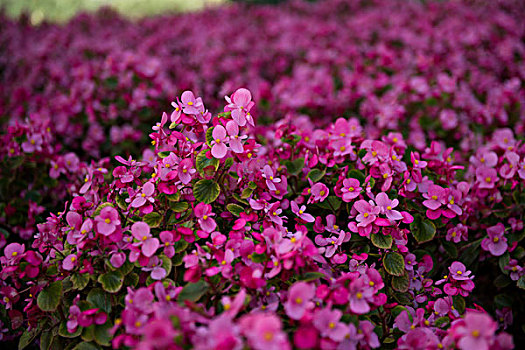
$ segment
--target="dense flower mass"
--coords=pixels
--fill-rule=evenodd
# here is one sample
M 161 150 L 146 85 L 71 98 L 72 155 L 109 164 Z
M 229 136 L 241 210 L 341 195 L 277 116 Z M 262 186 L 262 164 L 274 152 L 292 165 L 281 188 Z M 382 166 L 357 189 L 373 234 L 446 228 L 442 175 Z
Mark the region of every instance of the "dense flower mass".
M 524 341 L 524 277 L 525 149 L 524 29 L 517 15 L 525 13 L 518 3 L 470 4 L 459 2 L 366 2 L 331 0 L 313 4 L 296 1 L 285 5 L 248 8 L 237 6 L 131 24 L 104 13 L 80 17 L 63 27 L 49 25 L 36 29 L 8 20 L 1 30 L 1 39 L 14 54 L 1 57 L 3 84 L 0 88 L 0 112 L 9 118 L 2 119 L 1 207 L 0 340 L 19 342 L 19 348 L 38 342 L 42 348 L 233 349 L 510 349 Z

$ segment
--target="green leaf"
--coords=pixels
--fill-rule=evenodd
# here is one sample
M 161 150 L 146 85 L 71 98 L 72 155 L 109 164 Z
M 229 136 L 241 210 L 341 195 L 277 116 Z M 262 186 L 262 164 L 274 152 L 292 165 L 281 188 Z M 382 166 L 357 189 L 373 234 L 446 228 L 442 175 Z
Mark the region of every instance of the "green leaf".
M 465 310 L 466 304 L 465 300 L 462 296 L 458 295 L 454 296 L 453 297 L 453 305 L 456 310 L 461 314 L 463 314 Z
M 392 279 L 392 288 L 397 291 L 400 292 L 407 292 L 409 287 L 409 279 L 408 274 L 405 273 L 404 275 L 400 276 L 394 276 Z
M 402 276 L 405 271 L 405 263 L 402 255 L 396 252 L 390 252 L 384 255 L 383 261 L 383 265 L 385 269 L 390 275 L 397 276 Z
M 163 159 L 164 158 L 168 157 L 170 155 L 171 151 L 161 151 L 163 152 L 159 152 L 158 155 L 159 157 Z
M 234 159 L 230 157 L 228 158 L 224 161 L 224 165 L 222 166 L 226 169 L 229 169 L 233 164 L 234 163 Z
M 313 182 L 317 182 L 321 180 L 324 176 L 326 174 L 326 170 L 322 171 L 319 169 L 313 169 L 308 173 L 307 178 L 311 179 Z
M 319 272 L 308 272 L 303 275 L 299 277 L 300 280 L 308 282 L 316 280 L 327 276 L 323 273 Z
M 62 294 L 63 286 L 62 281 L 55 281 L 41 291 L 37 298 L 37 303 L 39 307 L 42 311 L 55 311 L 59 304 Z
M 371 234 L 371 241 L 373 245 L 379 248 L 384 249 L 390 249 L 392 246 L 393 240 L 391 236 L 389 235 L 385 235 L 381 233 Z
M 411 231 L 418 243 L 423 243 L 432 240 L 434 237 L 436 232 L 436 228 L 433 222 L 427 219 L 423 219 L 420 215 L 414 215 L 414 221 L 410 225 Z
M 506 270 L 505 271 L 505 266 L 507 266 L 509 264 L 510 260 L 510 254 L 507 252 L 506 252 L 499 258 L 498 263 L 499 267 L 503 274 L 508 275 L 510 271 Z
M 169 202 L 169 206 L 171 210 L 178 213 L 186 211 L 189 207 L 188 203 L 186 202 Z
M 227 210 L 231 213 L 236 216 L 237 216 L 241 215 L 239 214 L 245 211 L 243 207 L 239 205 L 231 203 L 227 205 Z
M 457 258 L 458 254 L 458 251 L 456 245 L 452 242 L 444 240 L 442 240 L 441 244 L 442 242 L 443 247 L 450 257 L 455 258 Z
M 86 328 L 83 328 L 81 335 L 82 340 L 86 341 L 87 342 L 92 342 L 90 341 L 94 340 L 95 334 L 94 336 L 95 326 L 93 325 L 90 326 Z
M 77 330 L 73 333 L 69 333 L 69 331 L 67 329 L 67 323 L 68 322 L 64 321 L 62 323 L 61 321 L 59 328 L 58 333 L 61 337 L 70 338 L 74 338 L 78 337 L 81 333 L 82 331 L 82 327 L 77 327 Z
M 197 281 L 199 282 L 193 283 L 189 283 L 183 288 L 178 297 L 179 302 L 183 302 L 187 300 L 194 302 L 198 301 L 207 291 L 209 287 L 207 283 L 201 280 Z
M 285 165 L 287 169 L 289 174 L 296 175 L 298 175 L 303 168 L 304 166 L 304 158 L 301 157 L 296 159 L 292 161 L 285 161 L 284 164 Z
M 517 282 L 517 286 L 521 289 L 525 289 L 525 276 L 521 276 Z
M 88 284 L 90 280 L 89 274 L 78 274 L 74 273 L 76 274 L 71 275 L 70 279 L 73 284 L 73 289 L 79 290 L 83 290 Z
M 212 135 L 214 127 L 211 127 L 207 129 L 205 137 L 206 141 L 206 144 L 210 147 L 213 140 L 213 136 Z
M 197 182 L 193 187 L 193 194 L 196 200 L 200 202 L 205 202 L 203 203 L 210 204 L 216 200 L 220 193 L 220 187 L 214 180 L 204 179 Z
M 102 290 L 98 288 L 95 288 L 90 291 L 87 296 L 87 301 L 91 303 L 94 307 L 98 308 L 108 314 L 111 312 L 111 305 L 110 296 L 107 294 Z
M 174 243 L 174 245 L 175 253 L 179 253 L 185 250 L 189 245 L 189 243 L 182 239 L 177 242 Z
M 151 229 L 152 228 L 156 228 L 159 227 L 161 223 L 163 218 L 160 213 L 156 212 L 152 212 L 147 214 L 143 217 L 143 221 L 149 225 Z
M 97 325 L 95 326 L 94 335 L 95 342 L 103 346 L 110 346 L 110 342 L 112 338 L 110 335 L 109 331 L 112 327 L 112 325 L 108 322 L 104 323 L 106 324 L 101 325 Z
M 257 189 L 258 186 L 257 185 L 254 181 L 250 181 L 248 184 L 248 187 L 253 190 Z
M 212 166 L 214 167 L 215 171 L 219 168 L 220 160 L 215 158 L 208 159 L 205 154 L 210 150 L 202 150 L 196 157 L 196 168 L 199 173 L 203 172 L 205 168 Z
M 434 325 L 438 327 L 443 327 L 449 324 L 450 322 L 450 321 L 449 317 L 445 316 L 444 317 L 440 317 L 435 320 Z
M 241 196 L 242 199 L 246 199 L 248 198 L 252 195 L 253 191 L 254 190 L 250 188 L 246 188 L 242 191 Z
M 19 340 L 18 346 L 18 350 L 21 350 L 25 348 L 29 345 L 33 343 L 34 340 L 38 335 L 41 331 L 41 327 L 36 327 L 31 330 L 30 331 L 26 330 L 23 332 Z
M 494 279 L 493 283 L 495 287 L 499 288 L 503 288 L 509 285 L 512 281 L 510 278 L 504 275 L 499 275 Z
M 99 350 L 99 349 L 94 343 L 90 342 L 81 342 L 74 347 L 73 350 Z
M 364 183 L 364 182 L 366 178 L 365 174 L 363 174 L 360 170 L 356 169 L 353 169 L 349 171 L 347 175 L 347 178 L 353 178 L 359 180 L 360 184 Z
M 42 331 L 40 338 L 40 350 L 47 350 L 51 349 L 51 346 L 55 337 L 52 330 Z
M 113 204 L 109 202 L 105 202 L 105 203 L 100 204 L 95 211 L 92 216 L 92 217 L 96 217 L 96 216 L 100 215 L 101 210 L 105 208 L 106 207 L 111 206 L 109 207 L 114 207 L 114 205 Z
M 160 260 L 162 260 L 162 268 L 164 268 L 166 272 L 166 276 L 168 276 L 170 274 L 172 267 L 172 263 L 170 259 L 166 256 L 163 254 L 161 255 L 160 256 Z
M 121 288 L 123 283 L 123 276 L 121 272 L 117 270 L 118 271 L 111 271 L 99 276 L 98 278 L 98 282 L 101 283 L 104 290 L 110 293 L 114 293 L 118 292 Z

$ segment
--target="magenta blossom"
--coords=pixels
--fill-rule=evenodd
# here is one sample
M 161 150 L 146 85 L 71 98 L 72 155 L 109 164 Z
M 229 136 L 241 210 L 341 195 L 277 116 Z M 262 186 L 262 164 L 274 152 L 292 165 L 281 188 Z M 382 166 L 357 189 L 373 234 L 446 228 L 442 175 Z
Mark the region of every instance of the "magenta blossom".
M 246 139 L 249 136 L 245 135 L 240 136 L 239 133 L 239 127 L 237 123 L 233 121 L 229 121 L 226 125 L 226 130 L 229 136 L 229 145 L 232 151 L 236 153 L 243 153 L 244 151 L 242 140 Z
M 344 202 L 349 202 L 353 199 L 359 196 L 360 193 L 362 189 L 360 186 L 360 184 L 359 180 L 352 178 L 348 178 L 344 180 L 343 179 L 343 184 L 341 190 L 343 194 L 342 198 Z
M 428 188 L 428 192 L 423 194 L 423 196 L 427 200 L 423 201 L 423 205 L 428 208 L 426 213 L 428 218 L 435 220 L 441 216 L 442 210 L 439 208 L 446 203 L 447 198 L 447 190 L 440 186 L 432 184 Z
M 477 183 L 479 184 L 479 188 L 484 189 L 490 189 L 494 188 L 497 181 L 499 180 L 497 172 L 495 169 L 486 167 L 481 167 L 476 169 L 476 173 Z
M 377 217 L 380 212 L 380 208 L 376 206 L 373 201 L 368 202 L 364 200 L 360 200 L 354 203 L 353 208 L 359 213 L 356 217 L 356 221 L 358 222 L 357 227 L 366 227 L 373 223 Z
M 212 133 L 212 137 L 213 137 L 211 153 L 214 158 L 220 159 L 224 158 L 227 152 L 227 148 L 226 143 L 228 139 L 225 128 L 221 124 L 214 127 Z
M 309 203 L 323 202 L 327 197 L 329 193 L 329 189 L 328 188 L 325 184 L 321 183 L 315 183 L 311 188 L 311 196 L 308 202 Z
M 397 199 L 390 200 L 385 192 L 381 192 L 376 196 L 375 201 L 380 210 L 382 214 L 386 215 L 386 217 L 392 221 L 399 220 L 403 219 L 403 217 L 399 211 L 392 209 L 398 206 L 399 202 Z
M 147 257 L 151 257 L 157 250 L 160 244 L 158 238 L 153 238 L 150 232 L 150 228 L 148 224 L 144 222 L 137 222 L 132 225 L 131 230 L 133 237 L 139 242 L 135 244 L 137 247 L 141 247 L 142 254 Z
M 494 335 L 497 328 L 497 325 L 490 316 L 484 313 L 473 311 L 467 311 L 464 318 L 458 320 L 453 323 L 451 329 L 452 336 L 457 340 L 457 346 L 462 350 L 469 350 L 473 349 L 480 350 L 489 350 L 494 341 Z
M 341 311 L 337 309 L 332 310 L 329 308 L 325 308 L 316 312 L 314 316 L 313 323 L 315 327 L 319 330 L 321 336 L 330 338 L 334 341 L 339 342 L 343 340 L 348 333 L 348 328 L 345 323 L 339 322 L 342 315 Z
M 288 297 L 286 302 L 284 306 L 286 313 L 290 318 L 297 320 L 301 319 L 307 310 L 314 306 L 311 301 L 314 296 L 315 292 L 315 286 L 311 284 L 304 282 L 297 282 L 292 285 L 288 291 Z
M 70 254 L 63 260 L 62 265 L 63 269 L 69 271 L 73 270 L 77 265 L 78 263 L 78 259 L 76 254 Z
M 196 169 L 193 166 L 193 162 L 191 159 L 187 158 L 182 160 L 179 164 L 178 169 L 178 176 L 183 184 L 187 184 L 191 183 L 192 175 L 196 173 Z
M 508 246 L 507 239 L 504 235 L 505 231 L 505 227 L 501 222 L 495 225 L 487 228 L 488 237 L 481 242 L 481 246 L 483 250 L 488 251 L 495 256 L 499 256 L 503 255 L 506 251 Z
M 269 165 L 265 165 L 264 169 L 263 167 L 263 172 L 262 177 L 266 179 L 266 184 L 270 190 L 274 191 L 277 189 L 276 188 L 275 184 L 280 183 L 281 179 L 280 178 L 276 176 L 274 178 L 274 173 L 272 169 Z
M 111 235 L 120 225 L 119 215 L 117 210 L 111 206 L 107 206 L 102 209 L 99 216 L 95 217 L 96 227 L 97 231 L 101 234 L 105 236 Z
M 240 88 L 233 93 L 231 97 L 226 96 L 225 98 L 228 103 L 227 109 L 231 111 L 231 115 L 234 121 L 240 126 L 244 126 L 247 122 L 253 126 L 254 124 L 253 119 L 250 114 L 250 110 L 254 105 L 250 91 L 244 88 Z
M 312 215 L 305 212 L 306 210 L 306 206 L 304 205 L 303 204 L 300 208 L 298 205 L 295 201 L 291 201 L 291 208 L 293 213 L 297 215 L 300 219 L 305 221 L 308 222 L 313 222 L 316 220 L 315 219 Z
M 211 232 L 214 231 L 217 225 L 215 221 L 212 217 L 216 215 L 213 213 L 211 205 L 207 204 L 201 202 L 195 206 L 195 212 L 194 210 L 195 216 L 199 219 L 198 221 L 202 229 L 207 232 Z

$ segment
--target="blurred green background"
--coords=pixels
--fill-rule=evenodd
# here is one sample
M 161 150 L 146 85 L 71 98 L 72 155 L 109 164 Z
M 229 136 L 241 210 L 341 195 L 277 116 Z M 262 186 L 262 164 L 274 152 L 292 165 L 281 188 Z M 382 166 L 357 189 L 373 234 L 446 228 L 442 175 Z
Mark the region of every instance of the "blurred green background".
M 197 10 L 207 6 L 215 6 L 219 4 L 227 2 L 227 0 L 0 0 L 0 8 L 2 8 L 7 16 L 16 18 L 25 13 L 29 15 L 29 18 L 32 24 L 37 25 L 44 21 L 59 22 L 64 22 L 79 12 L 86 11 L 95 11 L 102 6 L 108 6 L 115 9 L 126 17 L 135 18 L 152 15 L 161 14 L 165 14 L 171 12 L 181 12 Z

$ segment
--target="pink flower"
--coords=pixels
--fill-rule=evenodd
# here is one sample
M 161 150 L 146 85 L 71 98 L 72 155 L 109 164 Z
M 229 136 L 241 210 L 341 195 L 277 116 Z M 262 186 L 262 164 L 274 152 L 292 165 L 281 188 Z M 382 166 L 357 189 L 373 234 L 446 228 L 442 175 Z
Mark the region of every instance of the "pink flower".
M 299 209 L 299 207 L 295 201 L 291 201 L 291 208 L 293 213 L 295 214 L 301 219 L 307 222 L 313 222 L 316 220 L 315 219 L 311 214 L 305 213 L 306 209 L 306 205 L 302 205 Z
M 381 213 L 386 215 L 387 218 L 393 221 L 403 219 L 403 217 L 399 211 L 392 209 L 398 206 L 399 202 L 397 199 L 390 200 L 385 192 L 381 192 L 376 196 L 375 201 L 380 210 Z
M 460 262 L 456 261 L 454 262 L 453 262 L 449 268 L 450 276 L 453 279 L 457 281 L 461 281 L 466 280 L 473 279 L 474 276 L 471 276 L 471 271 L 466 271 L 466 267 Z
M 155 190 L 155 186 L 152 182 L 148 182 L 143 185 L 142 189 L 138 192 L 137 193 L 134 200 L 132 201 L 130 205 L 134 208 L 138 208 L 144 206 L 148 201 L 149 203 L 147 204 L 154 203 L 155 199 L 153 198 L 153 194 Z
M 450 331 L 455 339 L 457 339 L 457 344 L 460 350 L 469 350 L 473 349 L 480 350 L 488 350 L 494 341 L 494 337 L 497 326 L 496 322 L 493 321 L 490 316 L 484 313 L 473 311 L 467 311 L 463 319 L 459 319 L 453 323 Z
M 195 115 L 199 115 L 201 111 L 201 109 L 204 109 L 203 103 L 201 97 L 195 98 L 193 92 L 189 91 L 184 91 L 181 96 L 181 103 L 183 107 L 183 113 L 188 114 Z
M 227 109 L 231 111 L 231 115 L 234 121 L 240 126 L 244 126 L 247 122 L 253 126 L 254 124 L 253 119 L 249 113 L 251 109 L 254 105 L 250 91 L 244 88 L 240 88 L 233 93 L 231 97 L 225 96 L 226 101 L 228 102 Z
M 151 257 L 157 250 L 160 244 L 158 238 L 153 238 L 150 232 L 150 228 L 148 224 L 144 222 L 137 222 L 132 225 L 131 230 L 133 237 L 139 242 L 134 245 L 140 247 L 143 255 L 147 257 Z
M 479 184 L 479 188 L 484 189 L 490 189 L 494 188 L 495 184 L 499 179 L 497 175 L 497 171 L 495 169 L 486 167 L 481 167 L 476 169 L 476 173 L 477 183 Z
M 343 181 L 343 185 L 341 189 L 341 191 L 343 194 L 342 198 L 344 202 L 349 202 L 353 199 L 359 196 L 362 189 L 360 186 L 360 182 L 356 179 L 352 178 L 348 178 L 344 180 Z
M 238 153 L 243 153 L 244 151 L 242 140 L 246 139 L 248 137 L 247 135 L 239 136 L 239 129 L 238 124 L 234 121 L 229 121 L 226 125 L 226 130 L 229 136 L 229 145 L 233 152 Z
M 107 206 L 102 209 L 99 216 L 95 217 L 96 227 L 97 231 L 104 236 L 108 236 L 112 234 L 117 228 L 120 224 L 119 215 L 117 210 L 111 206 Z
M 23 256 L 25 249 L 24 245 L 17 243 L 11 243 L 5 247 L 4 251 L 4 255 L 1 259 L 2 264 L 15 265 Z
M 195 206 L 195 215 L 198 219 L 199 224 L 203 231 L 210 232 L 214 231 L 217 225 L 215 221 L 212 217 L 216 215 L 213 213 L 211 205 L 207 204 L 201 202 Z
M 315 285 L 304 282 L 297 282 L 292 285 L 288 291 L 288 297 L 286 302 L 284 305 L 285 311 L 288 316 L 293 319 L 298 320 L 302 318 L 306 311 L 308 309 L 312 307 L 311 301 L 315 294 Z
M 172 344 L 173 340 L 176 335 L 176 333 L 171 323 L 167 322 L 163 319 L 154 319 L 148 321 L 143 330 L 143 338 L 141 344 L 146 348 L 161 348 L 166 347 Z M 140 344 L 137 348 L 142 348 Z
M 179 163 L 178 170 L 178 176 L 183 184 L 187 184 L 191 183 L 192 175 L 196 173 L 196 169 L 193 166 L 193 162 L 190 158 L 186 158 Z
M 328 188 L 325 184 L 321 183 L 315 183 L 311 188 L 311 193 L 312 195 L 309 200 L 308 203 L 313 202 L 311 203 L 319 202 L 323 202 L 327 197 L 329 193 L 329 189 Z
M 341 311 L 337 309 L 332 310 L 327 307 L 316 312 L 313 319 L 313 323 L 316 328 L 320 331 L 321 336 L 330 338 L 334 341 L 339 342 L 343 340 L 348 333 L 348 329 L 346 325 L 339 321 L 342 315 Z
M 43 138 L 42 135 L 38 134 L 34 134 L 32 135 L 28 136 L 28 137 L 27 141 L 23 142 L 21 146 L 23 151 L 26 153 L 32 153 L 36 151 L 42 151 Z
M 271 191 L 275 191 L 276 189 L 275 183 L 281 183 L 281 179 L 278 177 L 274 177 L 274 173 L 272 168 L 268 165 L 264 165 L 262 177 L 266 179 L 266 184 Z
M 350 309 L 353 313 L 358 314 L 364 314 L 369 312 L 370 310 L 369 302 L 373 302 L 374 288 L 363 278 L 358 278 L 350 283 L 349 289 L 350 293 Z
M 433 184 L 428 187 L 428 192 L 423 194 L 423 196 L 427 200 L 423 201 L 423 205 L 428 208 L 427 213 L 427 217 L 434 220 L 440 217 L 442 212 L 443 211 L 439 208 L 446 203 L 447 195 L 447 190 L 440 186 Z
M 456 226 L 451 228 L 447 231 L 446 240 L 449 241 L 454 241 L 452 242 L 457 243 L 462 240 L 467 241 L 468 239 L 468 228 L 462 224 L 461 223 Z
M 213 128 L 212 134 L 213 139 L 211 152 L 214 158 L 220 159 L 224 158 L 227 152 L 227 148 L 226 143 L 228 140 L 225 129 L 222 125 L 218 125 Z
M 73 270 L 77 265 L 78 263 L 78 259 L 76 254 L 70 254 L 63 260 L 62 265 L 63 269 L 69 271 Z
M 272 313 L 254 313 L 243 316 L 239 321 L 242 332 L 248 340 L 250 346 L 255 350 L 290 350 L 290 345 L 287 336 L 281 329 L 281 322 L 279 317 Z
M 504 254 L 508 248 L 507 239 L 504 235 L 505 229 L 504 225 L 501 223 L 499 223 L 494 226 L 487 228 L 488 237 L 482 240 L 481 244 L 482 250 L 489 251 L 492 255 L 496 256 L 500 256 Z
M 354 203 L 353 208 L 359 213 L 356 217 L 356 221 L 358 222 L 357 227 L 366 227 L 373 223 L 377 217 L 380 212 L 380 208 L 375 206 L 373 201 L 368 202 L 364 200 L 360 200 Z

